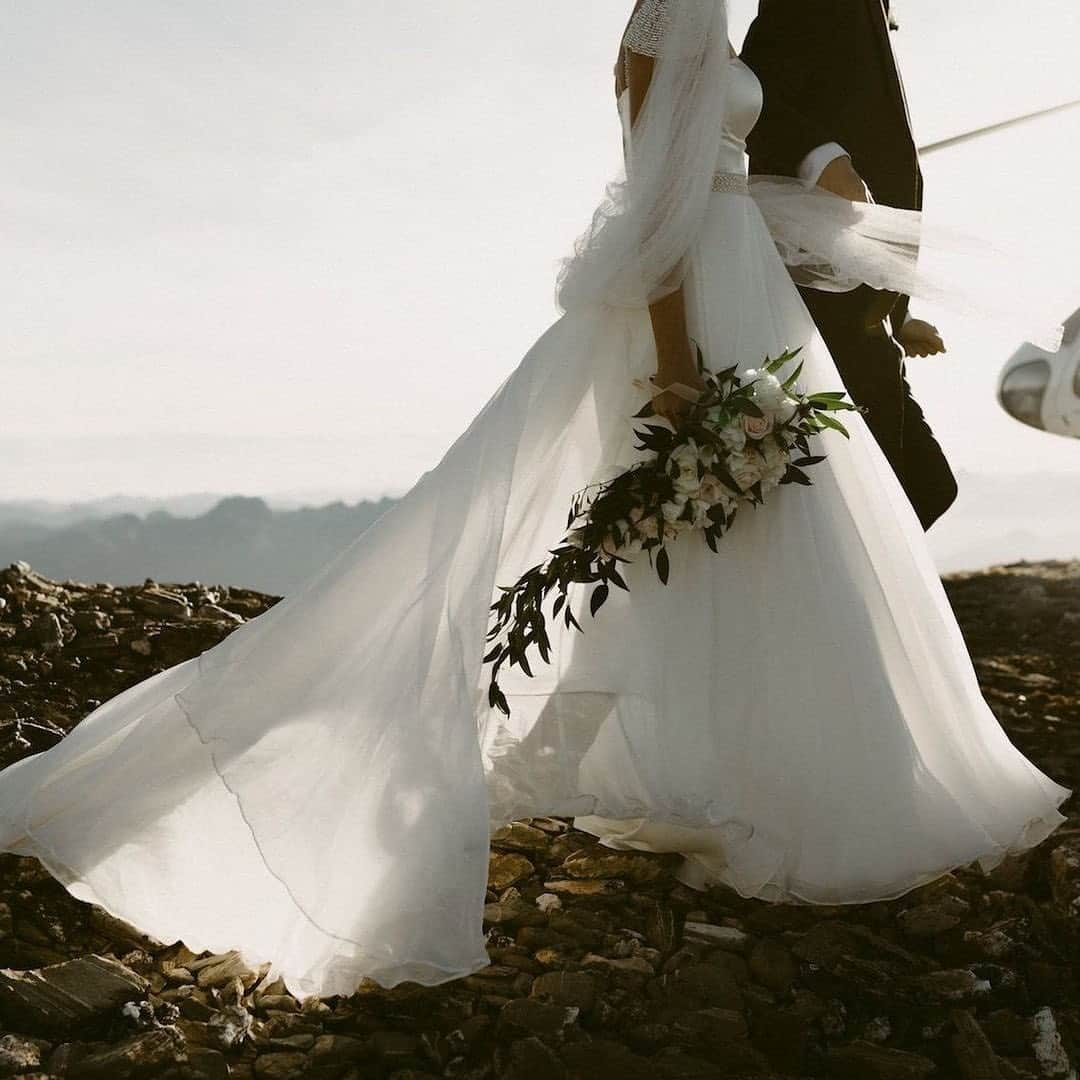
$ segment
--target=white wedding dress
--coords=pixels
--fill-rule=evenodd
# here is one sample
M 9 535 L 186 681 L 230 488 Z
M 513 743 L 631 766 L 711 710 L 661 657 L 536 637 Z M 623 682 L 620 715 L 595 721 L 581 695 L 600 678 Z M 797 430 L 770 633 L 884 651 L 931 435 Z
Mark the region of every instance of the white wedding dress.
M 1039 842 L 1064 820 L 1057 809 L 1069 792 L 1042 774 L 1010 742 L 985 703 L 914 513 L 861 418 L 850 416 L 851 441 L 829 432 L 813 487 L 782 487 L 765 507 L 743 512 L 714 555 L 696 533 L 673 544 L 670 585 L 663 586 L 644 557 L 625 569 L 630 593 L 617 590 L 593 622 L 574 597 L 586 633 L 553 627 L 553 662 L 528 679 L 514 670 L 500 673 L 513 715 L 489 709 L 483 654 L 491 600 L 562 538 L 571 494 L 635 461 L 633 416 L 645 399 L 632 382 L 656 369 L 649 311 L 594 306 L 565 314 L 531 349 L 433 471 L 306 586 L 202 656 L 154 677 L 101 706 L 56 747 L 0 773 L 0 849 L 38 858 L 78 897 L 98 904 L 165 941 L 183 939 L 192 949 L 239 950 L 250 963 L 270 961 L 296 994 L 352 993 L 361 978 L 438 984 L 487 965 L 482 924 L 490 827 L 526 815 L 577 815 L 577 824 L 614 844 L 685 853 L 682 876 L 694 886 L 713 881 L 766 900 L 836 904 L 890 898 L 976 858 L 987 866 Z M 713 370 L 803 345 L 808 389 L 842 389 L 842 382 L 779 258 L 757 207 L 731 175 L 745 174 L 744 141 L 761 108 L 761 88 L 749 68 L 734 64 L 719 172 L 686 283 L 692 330 Z

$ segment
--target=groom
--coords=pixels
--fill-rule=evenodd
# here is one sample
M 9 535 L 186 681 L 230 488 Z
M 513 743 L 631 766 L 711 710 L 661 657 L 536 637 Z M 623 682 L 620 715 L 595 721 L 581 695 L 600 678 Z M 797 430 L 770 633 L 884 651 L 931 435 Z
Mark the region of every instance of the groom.
M 906 209 L 922 209 L 923 183 L 902 84 L 888 31 L 892 26 L 886 0 L 760 0 L 758 16 L 748 32 L 741 58 L 756 73 L 764 88 L 764 110 L 748 141 L 751 173 L 796 176 L 851 200 L 876 202 Z M 946 349 L 935 327 L 909 315 L 907 298 L 861 286 L 848 293 L 800 290 L 853 400 L 869 409 L 866 419 L 926 530 L 951 506 L 957 493 L 954 475 L 906 381 L 904 357 L 940 354 Z

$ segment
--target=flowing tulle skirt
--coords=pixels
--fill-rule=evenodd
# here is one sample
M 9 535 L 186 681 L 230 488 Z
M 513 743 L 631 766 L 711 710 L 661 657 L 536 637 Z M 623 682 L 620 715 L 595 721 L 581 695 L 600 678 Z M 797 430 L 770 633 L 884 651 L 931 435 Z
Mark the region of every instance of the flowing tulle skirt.
M 566 814 L 613 845 L 684 852 L 684 881 L 727 883 L 749 897 L 830 904 L 889 898 L 976 858 L 986 866 L 1040 841 L 1064 820 L 1056 808 L 1069 795 L 1018 753 L 986 705 L 915 516 L 861 418 L 850 418 L 851 441 L 829 432 L 813 488 L 783 487 L 763 509 L 743 512 L 715 555 L 692 533 L 673 545 L 670 584 L 663 587 L 644 557 L 626 569 L 631 592 L 615 591 L 594 622 L 577 596 L 584 635 L 553 623 L 553 662 L 528 679 L 513 669 L 501 681 L 513 708 L 510 720 L 488 708 L 483 657 L 490 601 L 562 538 L 571 494 L 635 461 L 632 415 L 644 399 L 631 383 L 656 367 L 648 312 L 595 308 L 565 314 L 535 345 L 432 472 L 306 586 L 202 656 L 150 679 L 100 707 L 56 747 L 0 773 L 0 849 L 37 857 L 72 891 L 166 941 L 182 939 L 193 949 L 239 949 L 250 963 L 270 962 L 296 994 L 352 993 L 359 981 L 441 983 L 487 965 L 482 922 L 490 826 L 527 815 Z M 714 370 L 803 345 L 808 389 L 843 387 L 749 197 L 714 194 L 688 283 L 691 326 Z

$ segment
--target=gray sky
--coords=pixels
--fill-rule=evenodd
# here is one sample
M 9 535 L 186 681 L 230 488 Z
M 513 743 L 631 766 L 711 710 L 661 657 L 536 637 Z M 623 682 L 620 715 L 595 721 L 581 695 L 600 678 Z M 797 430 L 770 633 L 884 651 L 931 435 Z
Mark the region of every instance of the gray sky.
M 618 129 L 611 91 L 611 65 L 630 0 L 546 0 L 544 4 L 414 0 L 169 0 L 6 0 L 0 48 L 0 243 L 0 369 L 6 401 L 0 433 L 0 497 L 85 497 L 115 492 L 166 494 L 192 490 L 402 492 L 441 455 L 554 317 L 553 285 L 558 259 L 568 252 L 618 163 Z M 1080 14 L 1074 0 L 904 0 L 898 41 L 918 134 L 923 142 L 1079 95 Z M 1042 248 L 1074 275 L 1080 208 L 1072 196 L 1080 170 L 1080 110 L 927 160 L 928 208 L 971 230 Z M 1080 444 L 1024 430 L 999 412 L 993 398 L 997 373 L 1013 346 L 975 327 L 945 327 L 955 348 L 951 358 L 913 362 L 913 382 L 953 459 L 962 467 L 1079 469 Z M 738 4 L 736 35 L 749 19 L 750 4 Z

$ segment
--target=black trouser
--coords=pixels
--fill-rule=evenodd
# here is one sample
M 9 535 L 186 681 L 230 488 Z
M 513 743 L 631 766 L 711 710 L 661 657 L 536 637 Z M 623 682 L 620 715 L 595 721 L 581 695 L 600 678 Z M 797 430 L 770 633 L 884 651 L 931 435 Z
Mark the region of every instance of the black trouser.
M 949 509 L 957 495 L 957 485 L 952 471 L 906 380 L 903 350 L 888 334 L 883 323 L 877 322 L 866 328 L 867 289 L 846 293 L 831 293 L 807 289 L 800 291 L 829 349 L 851 399 L 869 410 L 864 418 L 896 473 L 925 530 Z

